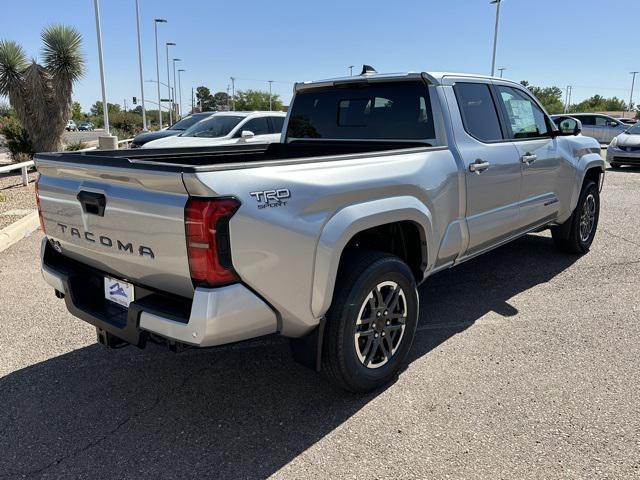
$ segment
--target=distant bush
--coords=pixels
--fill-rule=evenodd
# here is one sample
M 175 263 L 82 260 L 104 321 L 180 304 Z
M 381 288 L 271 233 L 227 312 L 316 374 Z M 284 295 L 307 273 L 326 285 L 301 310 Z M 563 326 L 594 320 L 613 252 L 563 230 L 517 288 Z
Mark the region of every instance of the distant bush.
M 142 129 L 142 120 L 140 115 L 130 112 L 117 112 L 109 116 L 110 125 L 116 130 L 124 135 L 122 139 L 132 137 L 138 134 Z
M 73 151 L 82 150 L 88 148 L 88 146 L 85 142 L 81 141 L 76 141 L 78 142 L 73 142 L 66 145 L 65 148 L 66 151 Z
M 0 122 L 0 132 L 5 138 L 5 142 L 8 149 L 13 160 L 17 162 L 32 158 L 35 152 L 31 141 L 26 131 L 16 119 L 4 117 Z

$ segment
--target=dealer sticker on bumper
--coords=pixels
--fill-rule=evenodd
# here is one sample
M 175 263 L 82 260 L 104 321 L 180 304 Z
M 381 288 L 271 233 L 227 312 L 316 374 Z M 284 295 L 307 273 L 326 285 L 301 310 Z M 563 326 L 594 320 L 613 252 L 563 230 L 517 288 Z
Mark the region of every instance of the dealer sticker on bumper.
M 105 276 L 104 281 L 105 298 L 111 301 L 128 308 L 130 304 L 134 299 L 134 289 L 133 285 L 118 279 L 115 279 Z

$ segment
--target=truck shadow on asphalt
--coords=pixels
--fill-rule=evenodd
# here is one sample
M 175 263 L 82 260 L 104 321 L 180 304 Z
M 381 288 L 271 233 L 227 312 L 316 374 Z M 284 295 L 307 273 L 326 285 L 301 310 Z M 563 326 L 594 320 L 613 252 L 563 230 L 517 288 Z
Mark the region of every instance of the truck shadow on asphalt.
M 188 351 L 177 356 L 154 345 L 143 351 L 132 348 L 110 351 L 94 344 L 0 378 L 0 478 L 49 475 L 53 476 L 116 478 L 149 477 L 265 478 L 290 462 L 362 409 L 381 392 L 357 397 L 333 390 L 321 377 L 293 362 L 285 341 L 272 338 L 247 345 L 214 350 Z M 530 235 L 461 266 L 436 275 L 421 288 L 421 321 L 412 352 L 414 362 L 492 310 L 517 322 L 517 310 L 508 304 L 511 297 L 546 282 L 572 265 L 578 258 L 557 253 L 549 236 Z

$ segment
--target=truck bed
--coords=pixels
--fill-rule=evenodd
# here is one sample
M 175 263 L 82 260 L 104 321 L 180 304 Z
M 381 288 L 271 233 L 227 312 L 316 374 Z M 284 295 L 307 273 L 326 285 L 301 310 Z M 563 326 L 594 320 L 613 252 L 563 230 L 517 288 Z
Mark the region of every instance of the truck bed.
M 421 142 L 386 142 L 376 141 L 354 142 L 308 141 L 297 141 L 288 144 L 279 143 L 241 146 L 197 147 L 161 149 L 142 149 L 102 151 L 41 153 L 37 154 L 37 159 L 76 164 L 85 164 L 90 163 L 96 166 L 105 166 L 127 168 L 141 168 L 149 171 L 150 166 L 155 165 L 157 170 L 182 172 L 187 173 L 219 169 L 222 166 L 237 168 L 252 166 L 256 163 L 272 162 L 328 156 L 332 156 L 429 147 L 431 145 Z

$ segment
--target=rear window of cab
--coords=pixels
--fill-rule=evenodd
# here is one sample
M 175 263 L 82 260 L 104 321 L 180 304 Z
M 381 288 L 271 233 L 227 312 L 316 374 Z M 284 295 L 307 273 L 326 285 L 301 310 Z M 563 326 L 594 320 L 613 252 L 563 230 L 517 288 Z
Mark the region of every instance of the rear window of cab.
M 376 139 L 423 140 L 436 138 L 428 87 L 424 83 L 417 81 L 362 84 L 348 84 L 343 87 L 322 88 L 299 92 L 296 96 L 292 107 L 287 134 L 289 138 L 306 139 Z

